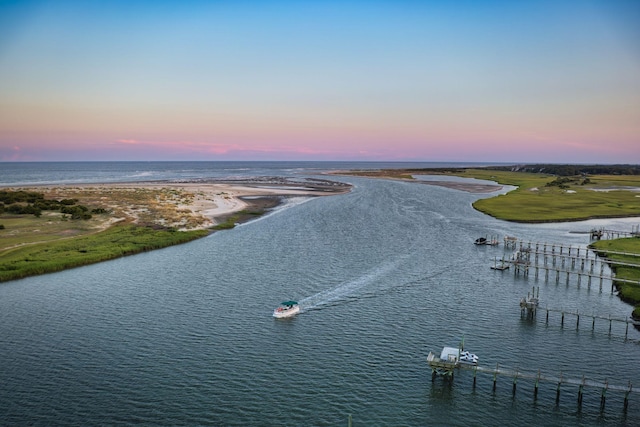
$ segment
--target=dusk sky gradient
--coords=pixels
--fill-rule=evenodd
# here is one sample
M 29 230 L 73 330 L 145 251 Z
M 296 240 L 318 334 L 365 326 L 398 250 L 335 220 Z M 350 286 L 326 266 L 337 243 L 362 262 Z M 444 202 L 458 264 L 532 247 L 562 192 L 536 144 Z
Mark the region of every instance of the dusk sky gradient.
M 640 0 L 476 1 L 8 1 L 0 0 L 0 161 L 163 160 L 319 160 L 601 163 L 640 163 Z

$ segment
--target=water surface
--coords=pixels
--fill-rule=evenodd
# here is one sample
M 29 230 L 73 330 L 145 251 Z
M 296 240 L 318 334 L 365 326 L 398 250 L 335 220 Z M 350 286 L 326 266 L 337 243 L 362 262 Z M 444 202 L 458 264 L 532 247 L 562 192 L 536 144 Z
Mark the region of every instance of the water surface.
M 614 325 L 611 335 L 605 323 L 560 326 L 559 319 L 530 321 L 521 318 L 518 301 L 537 285 L 544 305 L 616 317 L 629 316 L 631 307 L 599 287 L 539 281 L 488 268 L 504 248 L 474 246 L 473 241 L 481 235 L 511 235 L 532 241 L 587 245 L 588 236 L 570 232 L 604 222 L 524 225 L 498 221 L 472 210 L 471 203 L 481 196 L 435 186 L 375 179 L 343 178 L 355 186 L 350 194 L 312 199 L 250 223 L 186 244 L 57 273 L 0 284 L 0 425 L 56 425 L 119 424 L 242 426 L 281 425 L 346 425 L 348 413 L 353 415 L 354 425 L 640 425 L 640 394 L 632 393 L 627 414 L 622 412 L 623 394 L 608 392 L 604 411 L 600 410 L 600 389 L 587 389 L 581 409 L 577 405 L 577 388 L 564 385 L 558 405 L 555 401 L 556 384 L 543 383 L 534 402 L 532 381 L 520 380 L 514 397 L 511 378 L 500 378 L 494 394 L 491 376 L 479 374 L 477 387 L 473 390 L 471 371 L 460 372 L 453 381 L 433 379 L 425 360 L 429 352 L 464 341 L 466 348 L 480 356 L 480 365 L 512 367 L 527 371 L 597 379 L 615 384 L 640 383 L 638 332 L 632 329 L 626 342 L 624 325 Z M 271 311 L 286 298 L 299 300 L 304 311 L 293 319 L 273 319 Z M 611 220 L 606 225 L 630 229 L 630 220 Z

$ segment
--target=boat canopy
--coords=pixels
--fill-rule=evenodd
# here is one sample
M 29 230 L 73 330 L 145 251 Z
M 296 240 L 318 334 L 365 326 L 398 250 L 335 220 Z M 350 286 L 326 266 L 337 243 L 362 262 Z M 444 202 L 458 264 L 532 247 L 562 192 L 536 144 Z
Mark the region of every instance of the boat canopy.
M 297 304 L 299 303 L 296 301 L 292 301 L 293 300 L 289 301 L 285 301 L 281 303 L 281 305 L 286 306 L 298 305 Z
M 444 347 L 441 353 L 440 359 L 442 360 L 454 362 L 458 360 L 460 354 L 460 350 L 459 348 L 451 347 Z

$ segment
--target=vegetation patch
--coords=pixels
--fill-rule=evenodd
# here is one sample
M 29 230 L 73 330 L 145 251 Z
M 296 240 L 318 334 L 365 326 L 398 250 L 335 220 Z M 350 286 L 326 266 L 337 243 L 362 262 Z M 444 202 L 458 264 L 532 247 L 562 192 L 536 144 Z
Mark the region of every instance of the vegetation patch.
M 230 229 L 234 228 L 237 224 L 249 221 L 264 214 L 266 210 L 243 210 L 221 218 L 219 223 L 211 228 L 213 230 L 221 230 Z
M 518 172 L 509 172 L 478 170 L 466 170 L 464 176 L 493 180 L 501 184 L 517 185 L 517 189 L 505 195 L 476 201 L 473 206 L 480 211 L 500 219 L 519 222 L 549 222 L 574 221 L 598 218 L 627 217 L 640 216 L 640 205 L 635 188 L 640 188 L 640 176 L 597 175 L 588 177 L 580 176 L 569 178 L 550 175 Z
M 151 227 L 138 226 L 130 225 L 117 225 L 98 233 L 76 237 L 72 239 L 46 242 L 6 249 L 1 252 L 2 262 L 0 266 L 0 282 L 53 272 L 98 262 L 187 242 L 207 235 L 209 231 L 203 230 L 177 232 L 170 229 L 155 229 Z
M 591 244 L 590 247 L 597 251 L 600 256 L 613 260 L 631 264 L 640 265 L 640 256 L 625 255 L 610 253 L 613 252 L 623 252 L 633 254 L 640 254 L 640 238 L 636 237 L 610 240 L 602 240 Z M 635 306 L 632 315 L 635 320 L 640 320 L 640 285 L 629 283 L 620 282 L 614 280 L 614 284 L 619 292 L 620 299 Z M 612 270 L 618 278 L 627 280 L 640 281 L 640 267 L 633 267 L 610 265 Z
M 462 168 L 388 169 L 368 171 L 350 171 L 349 175 L 403 179 L 412 179 L 416 175 L 432 175 L 453 176 L 494 181 L 503 185 L 517 186 L 517 189 L 506 194 L 478 200 L 472 205 L 475 209 L 499 219 L 510 221 L 533 223 L 574 221 L 598 218 L 631 217 L 640 216 L 640 167 L 627 165 L 597 166 L 551 165 L 522 165 L 518 166 L 491 167 L 470 169 Z
M 10 214 L 21 215 L 33 215 L 37 217 L 41 216 L 43 211 L 59 211 L 64 214 L 68 214 L 72 219 L 89 219 L 92 217 L 88 207 L 82 205 L 78 205 L 78 199 L 64 199 L 60 200 L 54 199 L 46 199 L 43 193 L 21 190 L 0 190 L 0 214 L 5 212 Z

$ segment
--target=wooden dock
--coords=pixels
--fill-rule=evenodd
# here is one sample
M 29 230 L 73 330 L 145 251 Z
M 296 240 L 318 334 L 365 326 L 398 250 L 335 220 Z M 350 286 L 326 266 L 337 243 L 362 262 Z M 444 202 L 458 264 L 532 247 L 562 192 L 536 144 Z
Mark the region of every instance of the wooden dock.
M 596 319 L 606 321 L 608 322 L 609 335 L 611 335 L 612 325 L 613 322 L 625 323 L 625 332 L 624 339 L 628 340 L 629 325 L 636 326 L 640 326 L 640 322 L 636 321 L 631 318 L 619 318 L 608 316 L 597 315 L 593 314 L 581 313 L 578 310 L 574 311 L 569 311 L 561 309 L 545 307 L 546 315 L 546 323 L 549 324 L 549 313 L 560 313 L 561 317 L 561 326 L 564 327 L 565 321 L 565 317 L 571 316 L 575 317 L 577 330 L 579 328 L 581 316 L 584 319 L 591 320 L 591 331 L 595 330 L 595 325 Z
M 496 391 L 498 376 L 508 377 L 512 379 L 512 392 L 515 396 L 518 379 L 526 379 L 534 381 L 534 397 L 537 397 L 540 382 L 548 382 L 556 384 L 556 403 L 560 400 L 561 386 L 566 385 L 574 386 L 578 388 L 578 405 L 582 405 L 582 399 L 584 388 L 589 387 L 601 389 L 601 397 L 600 410 L 603 411 L 605 406 L 607 392 L 611 391 L 624 393 L 624 404 L 623 409 L 626 411 L 628 407 L 629 394 L 634 391 L 630 380 L 626 386 L 610 384 L 607 379 L 601 380 L 590 379 L 583 375 L 582 378 L 568 377 L 561 372 L 558 376 L 546 374 L 542 374 L 540 370 L 536 372 L 526 372 L 516 369 L 501 367 L 497 362 L 495 368 L 461 363 L 456 363 L 442 360 L 430 352 L 428 356 L 427 361 L 432 370 L 432 380 L 439 374 L 453 379 L 455 370 L 471 370 L 473 373 L 473 387 L 476 388 L 476 381 L 477 373 L 483 373 L 492 375 L 493 379 L 493 391 Z
M 640 321 L 637 321 L 630 317 L 626 318 L 620 318 L 593 314 L 582 313 L 577 310 L 573 311 L 562 309 L 545 307 L 540 309 L 539 302 L 539 287 L 533 287 L 532 291 L 520 300 L 519 304 L 521 311 L 521 317 L 526 317 L 529 319 L 535 319 L 538 311 L 546 311 L 545 322 L 549 324 L 549 313 L 559 313 L 561 326 L 564 327 L 565 321 L 565 317 L 574 316 L 576 323 L 576 329 L 579 329 L 581 316 L 584 319 L 591 320 L 591 330 L 594 331 L 596 319 L 601 320 L 608 321 L 609 325 L 608 332 L 611 336 L 613 322 L 625 323 L 625 332 L 624 339 L 628 340 L 629 325 L 640 327 Z
M 598 280 L 600 292 L 602 290 L 604 281 L 610 281 L 610 293 L 615 291 L 614 282 L 630 283 L 640 285 L 640 281 L 617 278 L 610 273 L 606 273 L 605 269 L 609 270 L 609 265 L 640 268 L 640 264 L 619 261 L 598 257 L 597 252 L 585 247 L 566 245 L 519 241 L 516 246 L 518 249 L 510 258 L 494 259 L 494 264 L 490 267 L 495 270 L 505 270 L 513 265 L 514 275 L 528 276 L 532 269 L 537 280 L 541 272 L 544 272 L 545 281 L 549 281 L 551 276 L 555 273 L 555 280 L 558 284 L 562 277 L 568 286 L 571 277 L 576 275 L 578 288 L 582 284 L 583 278 L 586 282 L 590 289 L 593 280 Z M 639 257 L 640 254 L 622 253 L 615 253 Z
M 614 239 L 632 237 L 636 237 L 640 236 L 640 225 L 635 225 L 637 226 L 632 226 L 631 232 L 607 229 L 603 228 L 594 229 L 590 230 L 590 236 L 592 240 L 610 239 Z

